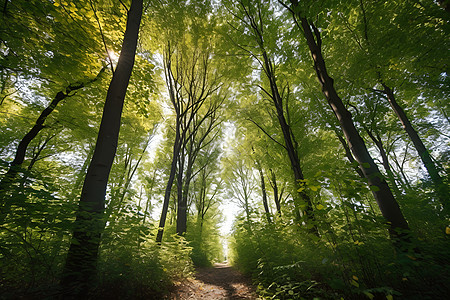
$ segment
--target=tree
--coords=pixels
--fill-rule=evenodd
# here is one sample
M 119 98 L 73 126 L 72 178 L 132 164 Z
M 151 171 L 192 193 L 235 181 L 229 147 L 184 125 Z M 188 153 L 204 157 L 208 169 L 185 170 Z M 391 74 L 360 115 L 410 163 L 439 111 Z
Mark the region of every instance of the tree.
M 25 152 L 19 169 L 4 193 L 10 207 L 3 206 L 0 228 L 0 293 L 3 298 L 109 298 L 163 299 L 171 284 L 193 275 L 193 266 L 208 266 L 222 259 L 222 245 L 228 241 L 228 261 L 243 272 L 252 275 L 261 298 L 379 299 L 444 299 L 448 294 L 449 254 L 446 216 L 438 190 L 387 98 L 395 99 L 422 141 L 444 184 L 448 184 L 449 156 L 449 65 L 448 13 L 438 0 L 357 1 L 294 1 L 235 1 L 171 0 L 143 1 L 139 27 L 128 19 L 128 38 L 133 27 L 133 45 L 125 50 L 116 69 L 131 0 L 92 0 L 78 1 L 0 0 L 0 180 L 6 180 L 16 153 Z M 408 222 L 403 230 L 385 222 L 402 214 Z M 401 210 L 378 189 L 389 186 Z M 121 79 L 123 68 L 129 70 L 133 55 L 134 60 L 129 81 Z M 107 62 L 108 66 L 95 82 L 87 84 Z M 118 88 L 126 89 L 126 97 L 111 97 Z M 138 28 L 138 46 L 134 43 Z
M 374 91 L 386 97 L 391 107 L 414 146 L 434 185 L 444 209 L 447 210 L 448 203 L 448 187 L 439 173 L 439 169 L 407 115 L 402 107 L 398 102 L 394 93 L 394 89 L 388 85 L 387 80 L 395 83 L 396 72 L 390 69 L 384 67 L 382 61 L 386 61 L 390 58 L 398 63 L 402 60 L 398 56 L 398 47 L 393 54 L 383 53 L 383 59 L 376 58 L 378 41 L 378 37 L 371 31 L 372 24 L 368 21 L 371 16 L 378 14 L 372 10 L 377 8 L 364 4 L 364 1 L 360 0 L 360 8 L 362 27 L 361 38 L 355 37 L 360 50 L 366 53 L 367 61 L 370 67 L 376 75 L 376 80 L 382 89 L 374 89 Z M 408 55 L 415 62 L 410 66 L 406 66 L 410 72 L 409 77 L 412 72 L 417 77 L 423 71 L 419 68 L 427 68 L 428 76 L 436 72 L 444 72 L 444 70 L 431 70 L 427 67 L 426 58 L 421 57 L 419 50 L 430 48 L 430 46 L 425 44 L 423 40 L 428 39 L 430 35 L 438 37 L 442 34 L 438 27 L 433 32 L 426 32 L 422 29 L 413 33 L 407 33 L 413 36 L 419 36 L 405 42 L 403 36 L 398 38 L 404 41 L 399 46 L 403 55 Z M 432 17 L 427 15 L 429 8 L 425 9 L 426 13 L 421 12 L 414 8 L 400 6 L 388 14 L 396 14 L 404 12 L 415 16 L 419 21 L 414 20 L 414 22 L 424 22 L 429 21 Z M 440 46 L 433 46 L 428 52 L 439 50 Z M 388 30 L 392 30 L 388 24 L 381 24 Z M 414 85 L 419 85 L 416 78 L 412 79 Z M 403 20 L 399 18 L 394 23 L 401 23 Z M 381 18 L 381 22 L 388 23 L 388 20 Z M 435 19 L 430 22 L 436 23 Z M 446 64 L 445 60 L 440 63 Z
M 409 231 L 409 226 L 401 211 L 399 206 L 392 193 L 387 183 L 382 176 L 377 166 L 368 151 L 364 141 L 359 134 L 354 125 L 351 114 L 345 107 L 342 101 L 335 90 L 333 80 L 329 75 L 327 71 L 324 58 L 321 49 L 322 43 L 320 33 L 314 24 L 301 15 L 300 7 L 297 0 L 291 0 L 292 8 L 293 13 L 300 23 L 297 23 L 302 30 L 314 62 L 314 68 L 322 88 L 322 90 L 329 104 L 339 121 L 350 148 L 359 164 L 361 170 L 366 178 L 381 211 L 386 220 L 390 225 L 389 231 L 395 243 L 400 239 L 399 245 L 406 241 L 404 231 Z
M 246 228 L 251 231 L 252 224 L 251 219 L 251 215 L 253 210 L 251 206 L 252 202 L 252 195 L 257 184 L 254 181 L 253 170 L 247 166 L 242 158 L 235 160 L 229 160 L 228 162 L 230 165 L 231 169 L 230 173 L 226 175 L 226 181 L 232 194 L 239 205 L 244 209 L 246 224 Z M 237 154 L 238 156 L 242 155 Z
M 298 150 L 298 144 L 287 120 L 289 116 L 287 103 L 290 96 L 290 88 L 288 83 L 280 90 L 278 77 L 276 75 L 276 65 L 274 62 L 275 58 L 271 57 L 267 48 L 265 36 L 265 25 L 263 21 L 266 17 L 263 13 L 263 4 L 258 1 L 255 9 L 250 2 L 240 1 L 238 5 L 241 16 L 237 16 L 245 30 L 251 31 L 251 37 L 259 53 L 255 53 L 239 45 L 238 46 L 256 60 L 260 66 L 264 75 L 268 81 L 269 91 L 262 86 L 259 86 L 264 94 L 272 101 L 283 137 L 284 144 L 272 139 L 284 148 L 288 155 L 293 173 L 295 182 L 299 182 L 304 179 L 303 171 L 300 162 Z M 296 207 L 304 213 L 307 224 L 311 232 L 317 235 L 319 234 L 316 226 L 312 202 L 308 194 L 302 189 L 298 189 L 298 194 L 303 204 Z
M 177 217 L 180 221 L 177 232 L 181 233 L 185 232 L 187 205 L 187 195 L 189 182 L 191 179 L 192 166 L 195 160 L 194 156 L 189 155 L 188 181 L 186 186 L 185 197 L 183 196 L 184 162 L 184 151 L 189 142 L 191 147 L 195 146 L 192 141 L 203 122 L 210 116 L 214 116 L 218 106 L 212 103 L 209 106 L 207 111 L 203 116 L 199 116 L 202 107 L 217 88 L 213 82 L 209 82 L 208 75 L 208 66 L 207 59 L 208 55 L 202 54 L 194 50 L 191 57 L 188 53 L 181 51 L 182 47 L 176 49 L 172 49 L 169 42 L 165 55 L 165 73 L 167 85 L 171 101 L 175 112 L 175 136 L 170 173 L 166 188 L 157 240 L 158 244 L 162 241 L 162 237 L 173 183 L 176 176 L 177 182 L 177 198 L 178 202 Z M 210 128 L 200 140 L 204 140 L 209 132 L 214 126 L 215 119 L 211 118 Z M 171 65 L 175 59 L 175 66 Z M 198 146 L 196 152 L 200 149 Z
M 173 36 L 168 37 L 167 45 L 164 50 L 164 68 L 166 83 L 170 99 L 175 115 L 175 138 L 173 146 L 172 160 L 170 173 L 166 188 L 160 220 L 159 230 L 156 241 L 161 243 L 173 184 L 176 178 L 177 196 L 177 233 L 181 235 L 186 232 L 187 220 L 187 207 L 190 181 L 194 175 L 193 168 L 198 152 L 213 139 L 215 129 L 218 125 L 219 117 L 218 112 L 224 100 L 224 96 L 220 92 L 222 85 L 219 81 L 220 76 L 215 68 L 215 57 L 210 51 L 213 41 L 204 40 L 199 33 L 213 30 L 213 26 L 205 22 L 204 17 L 195 15 L 191 17 L 195 21 L 190 31 L 185 31 L 180 39 L 172 41 Z M 186 16 L 182 16 L 181 20 L 189 24 L 190 20 Z M 191 9 L 188 5 L 187 9 Z
M 121 54 L 108 91 L 97 141 L 93 156 L 86 175 L 81 196 L 75 224 L 75 228 L 62 277 L 62 284 L 68 294 L 82 295 L 87 293 L 86 289 L 92 283 L 98 251 L 103 224 L 103 216 L 106 187 L 109 174 L 116 150 L 123 104 L 134 62 L 143 4 L 143 0 L 133 0 L 129 9 L 127 23 Z
M 189 189 L 191 180 L 201 171 L 202 167 L 198 170 L 194 170 L 194 164 L 200 152 L 217 138 L 218 132 L 216 129 L 220 123 L 218 112 L 223 101 L 220 98 L 210 102 L 203 115 L 197 114 L 192 123 L 192 126 L 188 130 L 188 134 L 183 144 L 184 155 L 181 156 L 178 161 L 179 165 L 179 170 L 178 175 L 180 179 L 179 182 L 182 188 L 181 193 L 181 199 L 178 197 L 177 224 L 177 234 L 182 235 L 186 232 L 187 220 L 187 212 Z M 187 162 L 185 166 L 185 157 L 188 157 Z

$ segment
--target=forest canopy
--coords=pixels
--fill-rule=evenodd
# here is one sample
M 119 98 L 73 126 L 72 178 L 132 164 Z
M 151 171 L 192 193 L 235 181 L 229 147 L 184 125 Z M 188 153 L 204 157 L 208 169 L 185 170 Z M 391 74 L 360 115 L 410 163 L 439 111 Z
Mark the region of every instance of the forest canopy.
M 370 0 L 326 1 L 296 0 L 182 0 L 0 0 L 0 299 L 91 299 L 162 299 L 172 284 L 190 277 L 195 269 L 226 260 L 252 278 L 261 299 L 443 299 L 449 294 L 450 216 L 449 189 L 450 156 L 449 1 L 417 0 L 374 1 Z M 230 233 L 224 230 L 225 219 L 234 217 Z

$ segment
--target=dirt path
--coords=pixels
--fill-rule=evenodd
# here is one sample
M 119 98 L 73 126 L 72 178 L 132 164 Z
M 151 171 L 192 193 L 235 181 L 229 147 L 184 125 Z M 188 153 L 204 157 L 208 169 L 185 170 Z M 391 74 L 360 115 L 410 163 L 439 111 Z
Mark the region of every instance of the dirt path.
M 211 268 L 200 268 L 196 270 L 195 278 L 181 284 L 176 287 L 169 298 L 172 300 L 198 299 L 209 299 L 213 300 L 222 299 L 258 299 L 254 289 L 251 285 L 250 280 L 226 264 L 216 264 Z

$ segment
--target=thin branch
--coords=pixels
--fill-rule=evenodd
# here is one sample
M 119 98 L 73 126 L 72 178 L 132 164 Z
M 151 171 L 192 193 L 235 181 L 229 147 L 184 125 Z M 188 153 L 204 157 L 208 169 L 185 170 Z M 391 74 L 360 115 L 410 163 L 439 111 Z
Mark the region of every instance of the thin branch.
M 317 27 L 315 26 L 313 22 L 309 22 L 314 32 L 314 34 L 316 37 L 316 41 L 318 48 L 321 48 L 322 42 L 321 36 L 319 31 Z
M 125 4 L 124 4 L 122 0 L 119 0 L 120 4 L 124 7 L 128 14 L 129 10 Z
M 273 99 L 273 95 L 272 95 L 261 86 L 262 85 L 256 84 L 256 86 L 260 88 L 269 98 Z
M 282 144 L 276 140 L 270 135 L 258 124 L 253 120 L 249 118 L 246 119 L 250 121 L 254 124 L 265 134 L 272 140 L 276 143 L 282 147 L 287 150 L 286 146 Z
M 109 60 L 112 73 L 114 76 L 114 71 L 113 62 L 108 50 L 106 43 L 105 37 L 103 33 L 101 25 L 95 9 L 93 5 L 92 0 L 90 0 L 90 5 L 94 13 L 95 18 L 98 25 L 102 40 L 105 50 Z
M 10 93 L 7 93 L 2 97 L 0 101 L 0 105 L 2 105 L 5 99 L 10 96 L 18 92 L 17 90 L 14 91 Z

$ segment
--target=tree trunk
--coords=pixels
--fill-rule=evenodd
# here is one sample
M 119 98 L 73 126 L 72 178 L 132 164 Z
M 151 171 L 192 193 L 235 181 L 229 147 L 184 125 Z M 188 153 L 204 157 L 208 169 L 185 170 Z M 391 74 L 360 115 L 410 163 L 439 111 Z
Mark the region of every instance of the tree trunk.
M 193 171 L 194 163 L 196 159 L 198 152 L 202 144 L 194 145 L 195 141 L 194 137 L 191 133 L 187 139 L 188 146 L 188 151 L 186 154 L 187 158 L 187 162 L 186 169 L 184 173 L 184 180 L 185 181 L 181 180 L 182 184 L 182 192 L 181 199 L 178 199 L 178 205 L 179 209 L 177 211 L 177 234 L 181 236 L 186 232 L 187 228 L 187 215 L 188 197 L 190 185 L 193 175 Z
M 249 22 L 245 24 L 250 26 L 253 31 L 263 59 L 259 62 L 263 65 L 263 70 L 269 81 L 270 89 L 270 93 L 263 89 L 263 90 L 271 99 L 276 109 L 277 116 L 282 132 L 285 144 L 283 146 L 287 152 L 294 175 L 294 179 L 298 188 L 299 181 L 304 179 L 297 151 L 291 129 L 284 115 L 283 100 L 279 92 L 277 81 L 273 64 L 265 49 L 265 45 L 262 28 L 263 27 L 262 20 L 261 11 L 258 11 L 258 16 L 253 16 L 249 9 L 243 1 L 241 1 L 241 5 L 242 9 L 249 20 Z M 304 203 L 304 209 L 301 209 L 305 217 L 305 223 L 311 223 L 306 225 L 311 228 L 311 232 L 317 235 L 319 235 L 315 221 L 312 203 L 308 194 L 303 190 L 297 193 Z M 295 214 L 296 218 L 300 221 L 300 208 L 296 200 L 294 201 L 296 209 Z
M 165 193 L 162 210 L 159 225 L 156 241 L 157 244 L 161 244 L 166 220 L 168 211 L 171 193 L 172 188 L 175 178 L 177 170 L 177 159 L 179 155 L 181 148 L 181 142 L 180 127 L 178 118 L 177 117 L 176 131 L 175 142 L 174 142 L 171 167 L 168 181 L 166 186 Z
M 404 233 L 409 231 L 409 226 L 401 211 L 399 206 L 390 189 L 387 183 L 382 176 L 377 166 L 368 151 L 364 141 L 358 132 L 354 125 L 351 113 L 346 108 L 335 90 L 333 80 L 328 74 L 322 54 L 321 49 L 321 40 L 319 31 L 303 17 L 299 16 L 301 26 L 313 59 L 316 73 L 322 88 L 322 91 L 338 120 L 346 138 L 349 146 L 366 179 L 383 216 L 389 224 L 389 232 L 396 246 L 402 246 L 397 241 L 407 240 Z M 298 4 L 297 0 L 291 0 L 294 11 Z M 313 28 L 314 34 L 310 28 Z
M 397 102 L 393 90 L 384 83 L 382 83 L 384 89 L 383 93 L 384 92 L 392 108 L 399 119 L 403 127 L 410 138 L 424 165 L 434 185 L 444 209 L 448 210 L 449 205 L 448 201 L 448 186 L 444 182 L 442 178 L 439 174 L 438 168 L 436 166 L 429 152 L 423 143 L 417 132 L 412 125 L 401 106 Z
M 132 0 L 131 6 L 128 15 L 122 48 L 117 67 L 108 89 L 101 122 L 94 153 L 85 178 L 75 222 L 73 235 L 62 276 L 62 284 L 65 294 L 78 298 L 85 298 L 89 288 L 92 284 L 96 274 L 96 265 L 101 234 L 103 230 L 103 217 L 106 189 L 109 175 L 116 151 L 121 121 L 121 117 L 124 100 L 134 63 L 142 12 L 143 0 Z
M 334 131 L 345 151 L 345 154 L 347 158 L 352 165 L 354 165 L 355 159 L 352 154 L 350 149 L 346 141 L 345 140 L 338 131 L 337 129 L 334 129 Z M 361 178 L 365 178 L 363 173 L 359 167 L 357 166 L 356 165 L 355 170 Z
M 184 167 L 185 163 L 185 146 L 184 144 L 182 154 L 178 157 L 177 192 L 177 203 L 178 207 L 177 211 L 176 230 L 177 234 L 181 236 L 186 232 L 187 224 L 187 198 L 188 186 L 186 186 L 186 190 L 184 185 L 188 185 L 188 178 L 192 174 L 188 174 L 192 171 L 192 167 L 189 166 L 189 160 L 188 165 L 185 171 Z M 183 176 L 184 177 L 184 183 L 183 180 Z
M 269 181 L 272 187 L 274 195 L 274 200 L 276 207 L 278 217 L 281 217 L 281 201 L 282 191 L 279 196 L 278 191 L 278 185 L 277 185 L 275 173 L 270 169 L 271 175 L 271 180 Z
M 265 181 L 263 171 L 259 162 L 256 162 L 257 168 L 260 175 L 261 184 L 262 196 L 263 204 L 266 216 L 268 223 L 272 223 L 271 216 L 269 209 L 267 198 L 267 195 Z
M 267 76 L 269 80 L 272 94 L 272 99 L 277 112 L 277 117 L 282 131 L 286 149 L 294 175 L 294 179 L 297 187 L 300 180 L 304 180 L 304 176 L 302 170 L 297 150 L 294 146 L 294 142 L 291 129 L 285 118 L 282 104 L 283 100 L 279 92 L 271 62 L 264 50 L 263 53 L 264 62 Z M 319 235 L 315 221 L 313 209 L 311 200 L 308 194 L 304 190 L 298 192 L 300 197 L 304 202 L 305 209 L 302 210 L 304 215 L 306 215 L 306 222 L 311 222 L 311 232 L 317 235 Z

